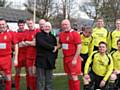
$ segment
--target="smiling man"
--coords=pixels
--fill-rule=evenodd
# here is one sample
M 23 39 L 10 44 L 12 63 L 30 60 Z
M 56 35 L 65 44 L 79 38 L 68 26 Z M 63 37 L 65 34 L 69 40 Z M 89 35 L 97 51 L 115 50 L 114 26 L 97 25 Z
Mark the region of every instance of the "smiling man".
M 80 56 L 81 44 L 81 39 L 79 34 L 77 33 L 79 32 L 77 32 L 71 28 L 70 21 L 68 19 L 64 19 L 61 24 L 62 31 L 59 36 L 59 41 L 60 45 L 62 48 L 63 53 L 64 57 L 64 69 L 68 76 L 69 80 L 68 79 L 69 90 L 80 90 L 80 82 L 78 78 L 78 76 L 81 72 L 81 60 Z
M 15 49 L 14 47 L 15 52 L 14 56 L 15 54 L 14 59 L 14 65 L 17 66 L 18 64 L 18 46 L 17 41 L 15 36 L 16 36 L 13 32 L 8 30 L 6 26 L 7 26 L 5 19 L 0 19 L 0 70 L 2 70 L 5 74 L 7 78 L 5 88 L 6 86 L 5 90 L 11 90 L 11 85 L 12 71 L 12 55 L 11 57 L 12 53 L 12 47 L 14 43 L 15 47 L 14 45 Z

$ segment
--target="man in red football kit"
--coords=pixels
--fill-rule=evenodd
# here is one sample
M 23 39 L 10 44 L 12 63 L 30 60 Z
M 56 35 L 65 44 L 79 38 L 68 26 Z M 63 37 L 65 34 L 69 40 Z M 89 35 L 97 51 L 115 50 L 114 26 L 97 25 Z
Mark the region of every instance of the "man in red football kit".
M 15 49 L 14 63 L 15 67 L 18 63 L 18 59 L 17 61 L 18 57 L 18 46 L 17 41 L 15 37 L 15 35 L 12 31 L 8 31 L 6 25 L 7 27 L 6 21 L 4 19 L 0 19 L 0 70 L 2 70 L 5 74 L 7 79 L 6 82 L 5 90 L 11 90 L 11 84 L 12 70 L 12 44 L 16 45 L 15 46 L 15 47 L 14 51 Z
M 27 19 L 26 22 L 28 26 L 29 29 L 28 29 L 26 33 L 25 44 L 27 45 L 26 48 L 27 48 L 26 53 L 26 57 L 27 59 L 26 64 L 28 69 L 29 77 L 29 85 L 31 90 L 36 90 L 36 84 L 35 69 L 35 64 L 36 52 L 35 43 L 33 39 L 34 39 L 37 32 L 39 32 L 39 30 L 37 29 L 35 29 L 33 20 L 31 19 Z
M 45 22 L 46 23 L 45 19 L 40 19 L 39 22 L 39 28 L 35 30 L 38 32 L 41 32 L 42 29 L 43 31 L 44 27 Z M 34 45 L 36 44 L 36 42 L 35 37 L 31 43 Z
M 18 44 L 19 49 L 18 56 L 18 64 L 15 68 L 16 72 L 15 77 L 15 86 L 16 90 L 20 90 L 20 78 L 21 68 L 24 67 L 25 67 L 26 71 L 26 82 L 27 90 L 28 90 L 29 86 L 28 85 L 28 80 L 29 82 L 28 78 L 29 80 L 28 75 L 28 71 L 26 65 L 26 44 L 24 43 L 26 30 L 25 30 L 24 26 L 25 28 L 25 21 L 24 20 L 20 20 L 19 19 L 18 24 L 19 29 L 17 31 L 16 36 L 17 34 L 17 39 L 19 43 Z
M 68 82 L 69 86 L 69 90 L 80 90 L 80 82 L 78 78 L 78 76 L 81 72 L 81 61 L 80 54 L 81 46 L 81 42 L 80 35 L 77 33 L 79 32 L 77 32 L 72 29 L 71 30 L 70 21 L 67 19 L 66 19 L 62 21 L 61 26 L 63 31 L 60 34 L 59 38 L 60 46 L 62 47 L 64 58 L 64 69 L 67 74 L 68 74 L 69 80 Z

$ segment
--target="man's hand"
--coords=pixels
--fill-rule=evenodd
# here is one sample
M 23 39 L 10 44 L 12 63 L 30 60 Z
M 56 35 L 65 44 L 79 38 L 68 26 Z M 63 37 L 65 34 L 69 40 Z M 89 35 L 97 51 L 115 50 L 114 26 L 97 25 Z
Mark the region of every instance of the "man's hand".
M 120 70 L 116 70 L 112 72 L 115 74 L 120 74 Z
M 83 79 L 84 83 L 84 85 L 88 85 L 90 81 L 90 77 L 87 73 L 87 75 L 84 75 Z
M 102 80 L 100 83 L 100 87 L 104 87 L 106 83 L 106 81 Z
M 34 65 L 32 68 L 32 72 L 35 76 L 36 72 L 36 67 Z
M 74 67 L 77 63 L 77 57 L 74 56 L 74 57 L 72 61 L 72 64 Z
M 35 46 L 36 44 L 35 38 L 34 40 L 30 41 L 25 41 L 25 45 L 28 46 Z
M 19 47 L 25 47 L 26 45 L 27 44 L 23 41 L 19 43 Z
M 81 61 L 85 61 L 84 60 L 81 56 Z
M 91 80 L 89 75 L 87 74 L 83 76 L 85 77 L 84 78 L 90 82 Z
M 24 44 L 25 46 L 29 46 L 30 41 L 25 41 Z
M 57 46 L 54 46 L 54 48 L 53 52 L 55 53 L 57 50 L 58 49 Z
M 18 66 L 18 60 L 15 59 L 14 62 L 14 66 Z

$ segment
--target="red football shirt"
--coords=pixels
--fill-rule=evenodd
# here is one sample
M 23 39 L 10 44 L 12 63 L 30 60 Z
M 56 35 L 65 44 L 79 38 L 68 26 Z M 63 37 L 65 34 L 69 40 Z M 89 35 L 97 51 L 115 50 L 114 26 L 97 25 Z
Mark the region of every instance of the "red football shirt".
M 36 51 L 35 46 L 27 46 L 27 51 L 26 55 L 27 53 L 27 58 L 31 59 L 35 59 L 36 55 Z M 25 40 L 28 41 L 32 41 L 35 37 L 35 35 L 38 34 L 36 33 L 40 31 L 37 29 L 33 29 L 35 30 L 27 30 L 26 35 L 26 36 Z
M 9 32 L 5 31 L 7 32 L 1 32 L 0 35 L 0 56 L 4 56 L 9 55 L 12 53 L 12 45 L 17 43 L 18 42 L 16 38 L 16 34 L 15 33 L 17 32 L 7 31 Z
M 26 35 L 25 37 L 26 34 L 26 29 L 25 31 L 17 32 L 16 35 L 18 42 L 26 41 L 25 40 Z M 25 59 L 26 55 L 26 47 L 19 47 L 18 59 L 21 60 L 19 59 L 24 57 Z
M 62 47 L 63 53 L 65 57 L 68 56 L 70 56 L 75 55 L 77 47 L 78 46 L 76 45 L 81 43 L 81 39 L 79 34 L 77 34 L 79 33 L 73 30 L 68 31 L 70 32 L 61 32 L 59 37 L 59 41 L 62 45 Z

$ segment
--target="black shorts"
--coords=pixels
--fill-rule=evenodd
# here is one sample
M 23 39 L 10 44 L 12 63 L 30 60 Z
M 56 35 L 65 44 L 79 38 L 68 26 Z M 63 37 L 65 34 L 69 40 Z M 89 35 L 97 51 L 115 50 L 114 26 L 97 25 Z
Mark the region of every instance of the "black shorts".
M 91 79 L 91 83 L 94 84 L 94 90 L 99 89 L 105 90 L 106 85 L 103 87 L 102 88 L 99 86 L 101 81 L 103 80 L 104 76 L 99 76 L 94 73 L 93 70 L 91 70 L 90 75 Z

